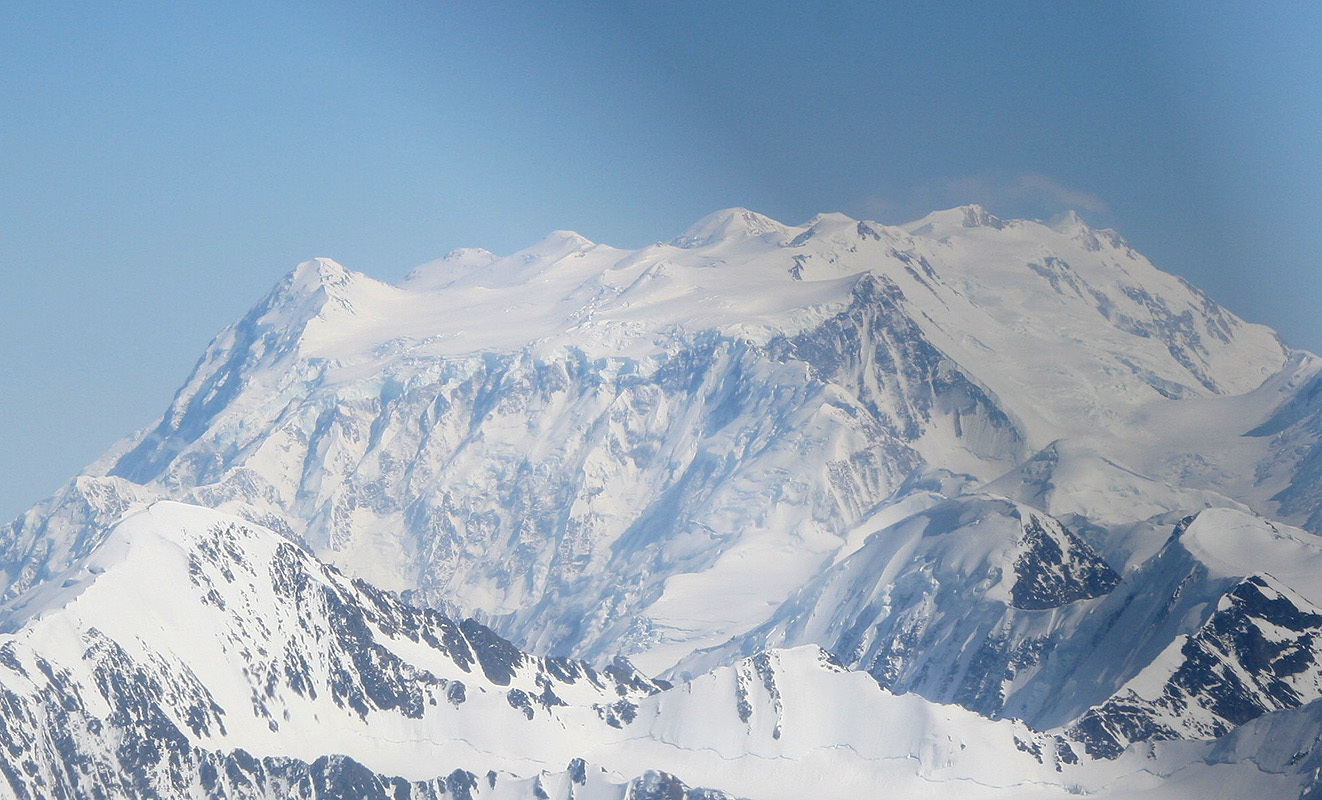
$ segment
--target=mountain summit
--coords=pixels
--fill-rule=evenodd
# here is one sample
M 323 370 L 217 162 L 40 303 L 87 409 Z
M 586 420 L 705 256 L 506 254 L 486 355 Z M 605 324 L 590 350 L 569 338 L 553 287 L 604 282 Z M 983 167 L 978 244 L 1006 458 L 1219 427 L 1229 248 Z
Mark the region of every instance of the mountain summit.
M 736 207 L 714 212 L 700 220 L 672 241 L 673 245 L 687 249 L 704 247 L 721 242 L 764 237 L 784 238 L 789 231 L 788 227 L 765 216 L 744 208 Z
M 816 771 L 843 798 L 887 781 L 967 781 L 1000 798 L 1023 788 L 994 764 L 1007 763 L 1044 798 L 1077 791 L 1121 798 L 1147 780 L 1193 793 L 1223 784 L 1270 797 L 1305 791 L 1314 775 L 1255 730 L 1298 744 L 1321 729 L 1314 654 L 1322 597 L 1306 569 L 1322 529 L 1318 358 L 1290 348 L 1084 220 L 1003 220 L 969 205 L 896 227 L 831 212 L 791 226 L 738 207 L 713 213 L 670 242 L 624 251 L 561 230 L 509 257 L 470 248 L 420 266 L 394 287 L 319 258 L 300 265 L 247 314 L 218 335 L 157 423 L 130 437 L 57 493 L 0 531 L 6 623 L 12 637 L 48 637 L 5 682 L 29 745 L 48 755 L 33 769 L 74 797 L 91 784 L 50 773 L 62 746 L 104 772 L 149 768 L 116 760 L 95 733 L 159 711 L 179 735 L 177 776 L 155 759 L 137 791 L 232 796 L 239 782 L 187 783 L 209 770 L 248 777 L 256 797 L 403 781 L 396 796 L 581 797 L 789 797 L 807 789 L 754 766 L 763 758 Z M 450 681 L 476 687 L 426 636 L 524 676 L 452 720 L 443 717 Z M 387 739 L 454 766 L 453 785 L 381 753 Z M 823 718 L 805 710 L 826 700 L 913 722 L 918 738 L 838 710 Z M 511 711 L 534 722 L 508 744 L 481 732 Z M 193 621 L 143 630 L 158 602 Z M 315 722 L 347 715 L 345 738 L 314 738 Z M 78 656 L 97 635 L 133 658 Z M 67 720 L 33 692 L 75 698 Z M 12 778 L 15 795 L 42 793 L 32 778 Z M 110 690 L 129 669 L 134 697 Z M 287 606 L 276 584 L 302 586 Z M 105 620 L 86 598 L 104 595 Z

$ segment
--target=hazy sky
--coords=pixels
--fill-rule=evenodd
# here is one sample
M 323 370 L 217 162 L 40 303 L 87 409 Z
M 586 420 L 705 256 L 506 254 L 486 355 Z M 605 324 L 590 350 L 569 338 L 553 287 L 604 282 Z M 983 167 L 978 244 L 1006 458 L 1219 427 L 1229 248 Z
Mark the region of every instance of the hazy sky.
M 1275 327 L 1290 344 L 1322 352 L 1322 54 L 1322 7 L 1315 3 L 1157 3 L 961 2 L 901 3 L 432 1 L 171 3 L 72 2 L 0 2 L 0 299 L 0 518 L 8 519 L 50 492 L 119 438 L 159 416 L 213 334 L 242 314 L 300 260 L 325 255 L 380 279 L 397 280 L 412 266 L 464 245 L 510 253 L 559 228 L 624 248 L 669 238 L 711 210 L 740 204 L 792 224 L 833 209 L 894 224 L 942 207 L 978 201 L 1000 216 L 1046 217 L 1072 207 L 1095 225 L 1115 227 L 1160 267 L 1184 276 L 1243 317 Z

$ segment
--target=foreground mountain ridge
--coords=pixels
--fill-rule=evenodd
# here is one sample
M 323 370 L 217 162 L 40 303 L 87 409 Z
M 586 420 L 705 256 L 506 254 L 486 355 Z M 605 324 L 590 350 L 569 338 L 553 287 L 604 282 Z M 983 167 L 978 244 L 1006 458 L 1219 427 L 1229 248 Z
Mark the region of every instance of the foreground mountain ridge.
M 7 611 L 0 636 L 0 690 L 7 747 L 20 757 L 0 767 L 8 797 L 87 797 L 602 798 L 691 798 L 857 796 L 884 784 L 911 797 L 963 785 L 966 796 L 1061 798 L 1088 790 L 1117 798 L 1142 789 L 1154 767 L 1146 756 L 1092 762 L 1069 735 L 1037 732 L 1020 722 L 986 720 L 966 710 L 887 692 L 862 673 L 848 672 L 819 647 L 767 651 L 675 687 L 646 679 L 621 660 L 602 673 L 578 661 L 529 657 L 479 624 L 408 606 L 323 564 L 280 537 L 237 517 L 174 502 L 159 502 L 122 520 L 93 552 L 59 581 L 22 598 Z M 1158 759 L 1176 784 L 1202 785 L 1211 775 L 1236 787 L 1273 791 L 1299 786 L 1300 777 L 1240 767 L 1222 770 L 1178 752 Z M 690 788 L 685 779 L 718 788 Z
M 165 498 L 229 512 L 236 527 L 277 531 L 300 560 L 318 558 L 363 582 L 348 593 L 397 617 L 482 620 L 433 625 L 484 640 L 542 670 L 506 708 L 554 719 L 559 705 L 535 703 L 558 669 L 605 676 L 625 654 L 638 718 L 649 721 L 649 702 L 668 707 L 638 740 L 664 743 L 682 704 L 642 672 L 696 689 L 713 679 L 731 691 L 738 724 L 708 725 L 726 766 L 663 755 L 651 745 L 612 767 L 604 798 L 650 773 L 664 792 L 675 774 L 715 790 L 781 796 L 735 762 L 766 747 L 785 758 L 773 719 L 744 697 L 779 653 L 829 653 L 830 685 L 873 686 L 973 712 L 954 727 L 1021 724 L 1010 759 L 1055 797 L 1068 767 L 1085 791 L 1119 797 L 1132 790 L 1128 760 L 1147 747 L 1163 786 L 1215 786 L 1214 774 L 1262 764 L 1262 780 L 1293 797 L 1311 784 L 1300 759 L 1252 737 L 1256 729 L 1306 739 L 1322 679 L 1314 654 L 1322 592 L 1306 570 L 1320 529 L 1318 360 L 1224 310 L 1184 281 L 1157 270 L 1118 236 L 1069 215 L 1053 224 L 997 218 L 971 205 L 895 227 L 829 213 L 792 227 L 740 208 L 713 213 L 670 242 L 626 252 L 562 231 L 509 258 L 467 249 L 422 266 L 392 287 L 321 258 L 301 264 L 249 313 L 215 339 L 158 424 L 126 440 L 58 493 L 0 531 L 8 625 L 21 635 L 87 580 L 79 565 L 115 547 L 114 523 Z M 442 771 L 412 772 L 334 739 L 287 753 L 283 703 L 299 689 L 277 679 L 252 740 L 190 739 L 189 753 L 263 752 L 298 765 L 260 791 L 326 778 L 312 769 L 332 749 L 375 778 L 420 787 Z M 500 755 L 495 744 L 480 759 L 488 770 L 524 777 L 593 756 L 579 748 Z M 392 661 L 366 661 L 354 680 L 410 683 L 410 697 L 438 699 L 436 686 Z M 1000 796 L 1007 779 L 941 774 L 971 796 Z M 643 730 L 599 697 L 591 726 Z M 272 632 L 251 625 L 229 636 L 237 649 L 202 662 L 220 663 Z M 871 767 L 823 761 L 820 769 L 881 780 Z M 802 698 L 776 698 L 767 685 L 769 709 L 790 709 Z M 211 674 L 199 684 L 240 687 L 248 684 Z M 1007 749 L 1001 733 L 976 758 Z

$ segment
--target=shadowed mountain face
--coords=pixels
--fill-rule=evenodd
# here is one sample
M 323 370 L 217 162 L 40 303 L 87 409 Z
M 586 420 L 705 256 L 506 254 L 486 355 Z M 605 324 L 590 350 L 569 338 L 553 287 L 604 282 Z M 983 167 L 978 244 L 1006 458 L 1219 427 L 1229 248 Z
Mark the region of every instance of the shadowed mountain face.
M 515 797 L 776 796 L 777 782 L 672 752 L 692 747 L 735 760 L 761 751 L 830 769 L 826 746 L 926 758 L 907 738 L 860 739 L 847 723 L 794 728 L 790 686 L 821 680 L 895 701 L 893 690 L 983 731 L 1056 792 L 1073 761 L 1092 762 L 1088 792 L 1127 792 L 1131 743 L 1214 739 L 1281 713 L 1311 721 L 1318 581 L 1310 571 L 1322 508 L 1316 465 L 1318 362 L 1154 267 L 1111 231 L 996 218 L 971 206 L 893 228 L 829 213 L 792 227 L 739 208 L 715 213 L 669 243 L 626 252 L 562 231 L 511 257 L 459 250 L 390 287 L 322 258 L 301 265 L 209 347 L 162 417 L 0 532 L 8 643 L 0 645 L 17 752 L 45 753 L 29 767 L 4 767 L 17 794 L 79 797 L 103 783 L 145 796 L 160 785 L 212 796 L 346 795 Z M 734 718 L 691 723 L 717 738 L 699 746 L 676 693 L 644 675 L 664 675 L 692 692 L 711 679 Z M 1206 750 L 1167 748 L 1163 779 L 1197 785 Z M 953 759 L 958 776 L 1000 787 L 1006 778 L 977 759 Z M 154 603 L 176 609 L 159 640 L 122 620 L 156 620 Z M 496 720 L 529 725 L 519 744 L 482 738 Z M 385 741 L 427 751 L 431 766 L 380 753 Z M 327 717 L 361 732 L 352 748 L 325 732 Z M 1298 788 L 1303 772 L 1285 766 L 1260 779 Z M 141 565 L 150 603 L 121 575 Z M 69 616 L 91 594 L 111 612 Z M 881 776 L 867 754 L 839 769 Z M 55 767 L 76 752 L 87 770 Z M 618 745 L 620 734 L 662 745 Z

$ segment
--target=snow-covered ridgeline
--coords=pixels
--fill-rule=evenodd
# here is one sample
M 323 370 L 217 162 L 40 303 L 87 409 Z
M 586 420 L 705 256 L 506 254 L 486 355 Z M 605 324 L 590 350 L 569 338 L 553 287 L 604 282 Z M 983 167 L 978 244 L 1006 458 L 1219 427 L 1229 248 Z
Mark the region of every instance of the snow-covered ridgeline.
M 1145 756 L 1093 762 L 1067 739 L 882 689 L 866 674 L 845 671 L 817 647 L 761 653 L 674 687 L 647 680 L 622 662 L 601 673 L 577 661 L 531 658 L 473 622 L 456 623 L 346 578 L 274 534 L 239 518 L 176 503 L 158 503 L 125 519 L 87 558 L 7 611 L 0 640 L 0 713 L 8 745 L 25 755 L 0 767 L 0 791 L 14 797 L 193 797 L 590 798 L 613 800 L 835 797 L 861 796 L 883 785 L 907 797 L 1064 798 L 1083 792 L 1123 798 L 1148 786 L 1157 767 Z M 1160 771 L 1207 784 L 1210 771 L 1227 786 L 1268 793 L 1296 788 L 1306 776 L 1203 764 L 1201 751 L 1162 755 Z

